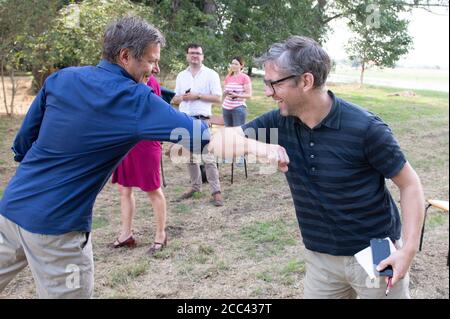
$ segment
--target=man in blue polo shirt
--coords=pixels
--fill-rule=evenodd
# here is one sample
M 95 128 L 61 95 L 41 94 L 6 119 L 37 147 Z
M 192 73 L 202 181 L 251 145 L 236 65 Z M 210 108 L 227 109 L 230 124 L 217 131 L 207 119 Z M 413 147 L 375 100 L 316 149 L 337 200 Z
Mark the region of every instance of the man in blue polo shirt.
M 50 76 L 34 100 L 14 142 L 15 160 L 21 163 L 8 185 L 0 202 L 0 292 L 28 263 L 34 277 L 39 298 L 87 298 L 92 296 L 93 286 L 93 258 L 90 234 L 94 201 L 117 165 L 132 147 L 141 140 L 179 141 L 179 135 L 172 131 L 177 128 L 190 134 L 189 142 L 191 151 L 200 151 L 200 139 L 207 126 L 172 108 L 145 85 L 160 57 L 160 48 L 166 42 L 158 29 L 138 17 L 127 17 L 109 25 L 105 32 L 103 46 L 103 59 L 97 66 L 75 67 L 64 69 Z
M 380 268 L 391 265 L 394 271 L 389 298 L 409 298 L 408 271 L 419 245 L 420 232 L 424 214 L 423 203 L 423 192 L 419 178 L 405 158 L 389 127 L 377 116 L 337 97 L 324 87 L 331 65 L 328 55 L 314 40 L 294 35 L 282 43 L 275 43 L 261 59 L 265 69 L 265 94 L 277 102 L 279 109 L 266 113 L 238 129 L 231 129 L 213 137 L 210 147 L 218 156 L 225 150 L 249 142 L 244 138 L 236 138 L 237 142 L 223 142 L 223 138 L 236 134 L 245 134 L 267 142 L 271 141 L 269 134 L 275 128 L 278 132 L 278 144 L 286 150 L 290 161 L 286 175 L 293 199 L 297 217 L 306 250 L 306 276 L 304 284 L 304 298 L 385 298 L 386 285 L 371 282 L 362 267 L 357 262 L 353 254 L 369 246 L 372 238 L 390 238 L 399 249 L 380 264 Z M 403 227 L 403 235 L 398 209 L 386 186 L 385 178 L 391 179 L 400 190 Z M 266 134 L 260 133 L 258 129 L 265 129 Z

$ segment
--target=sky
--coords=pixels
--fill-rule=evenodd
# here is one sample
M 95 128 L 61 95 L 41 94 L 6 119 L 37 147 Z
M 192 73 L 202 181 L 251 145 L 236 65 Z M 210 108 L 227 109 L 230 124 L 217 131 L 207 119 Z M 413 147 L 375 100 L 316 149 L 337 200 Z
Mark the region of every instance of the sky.
M 397 65 L 408 67 L 431 67 L 438 66 L 445 69 L 449 69 L 449 13 L 445 8 L 433 9 L 439 14 L 434 14 L 422 9 L 415 9 L 410 13 L 404 14 L 410 21 L 409 32 L 413 39 L 413 48 L 407 55 L 400 59 Z M 345 45 L 351 36 L 344 20 L 337 20 L 332 23 L 333 32 L 329 35 L 329 39 L 324 46 L 334 60 L 339 60 L 347 58 L 345 51 Z

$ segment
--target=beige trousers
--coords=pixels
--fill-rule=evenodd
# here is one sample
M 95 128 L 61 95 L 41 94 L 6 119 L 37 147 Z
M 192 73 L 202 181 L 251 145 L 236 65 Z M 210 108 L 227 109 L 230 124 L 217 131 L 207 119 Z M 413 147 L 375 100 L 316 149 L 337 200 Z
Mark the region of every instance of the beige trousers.
M 0 293 L 4 290 L 8 283 L 24 268 L 29 264 L 35 283 L 39 298 L 91 298 L 93 293 L 94 272 L 92 246 L 89 233 L 81 232 L 71 232 L 61 235 L 47 235 L 31 233 L 25 230 L 13 222 L 0 215 Z
M 206 176 L 211 189 L 211 193 L 213 194 L 221 191 L 219 176 L 219 173 L 214 155 L 207 153 L 209 154 L 205 154 L 201 157 L 204 163 Z M 197 162 L 191 158 L 191 163 L 187 164 L 190 177 L 191 184 L 191 188 L 195 191 L 201 192 L 202 188 L 202 178 L 199 161 L 198 159 L 201 155 L 193 155 L 193 157 L 197 157 Z
M 306 249 L 305 256 L 306 272 L 306 276 L 304 280 L 304 299 L 352 299 L 356 298 L 367 299 L 409 299 L 409 273 L 393 287 L 390 290 L 388 296 L 385 295 L 386 289 L 386 285 L 384 277 L 377 277 L 373 282 L 358 262 L 354 256 L 335 256 L 316 252 Z

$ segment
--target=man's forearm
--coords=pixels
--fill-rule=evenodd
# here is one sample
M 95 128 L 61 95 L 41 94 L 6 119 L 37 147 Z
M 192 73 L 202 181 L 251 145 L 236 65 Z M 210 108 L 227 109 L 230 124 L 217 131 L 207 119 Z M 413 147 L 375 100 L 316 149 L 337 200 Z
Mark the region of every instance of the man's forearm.
M 404 242 L 403 249 L 413 256 L 417 252 L 419 245 L 424 216 L 424 207 L 425 203 L 422 186 L 419 178 L 417 174 L 407 161 L 401 171 L 391 180 L 398 186 L 400 193 L 400 201 L 402 216 L 403 232 L 402 237 Z
M 284 148 L 278 145 L 263 143 L 246 137 L 240 127 L 233 127 L 231 128 L 224 128 L 215 133 L 212 137 L 208 148 L 214 155 L 220 158 L 233 158 L 239 156 L 247 155 L 251 154 L 257 156 L 255 158 L 264 159 L 279 165 L 280 170 L 286 172 L 288 168 L 287 167 L 289 163 L 289 158 Z
M 400 189 L 400 194 L 401 200 L 400 202 L 402 214 L 404 249 L 414 254 L 418 251 L 422 226 L 424 218 L 424 197 L 420 181 L 419 181 L 402 189 Z
M 212 138 L 210 143 L 213 147 L 214 156 L 215 155 L 219 157 L 228 158 L 246 155 L 250 154 L 254 155 L 258 157 L 264 157 L 267 153 L 267 148 L 268 144 L 256 141 L 257 140 L 247 138 L 240 127 L 232 127 L 228 128 L 224 128 L 215 133 Z
M 171 102 L 171 103 L 175 105 L 179 105 L 182 101 L 182 97 L 181 95 L 177 95 L 175 96 L 174 96 Z
M 217 103 L 221 103 L 221 96 L 215 95 L 206 95 L 198 93 L 197 96 L 201 100 L 205 102 Z

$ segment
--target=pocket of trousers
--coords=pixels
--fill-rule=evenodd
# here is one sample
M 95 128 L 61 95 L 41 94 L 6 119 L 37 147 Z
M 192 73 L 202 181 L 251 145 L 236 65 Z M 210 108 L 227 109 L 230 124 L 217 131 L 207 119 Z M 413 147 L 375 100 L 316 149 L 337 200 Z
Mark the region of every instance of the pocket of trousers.
M 81 234 L 85 235 L 83 236 L 83 240 L 80 247 L 82 248 L 80 249 L 84 249 L 88 243 L 89 242 L 90 232 L 84 232 Z

